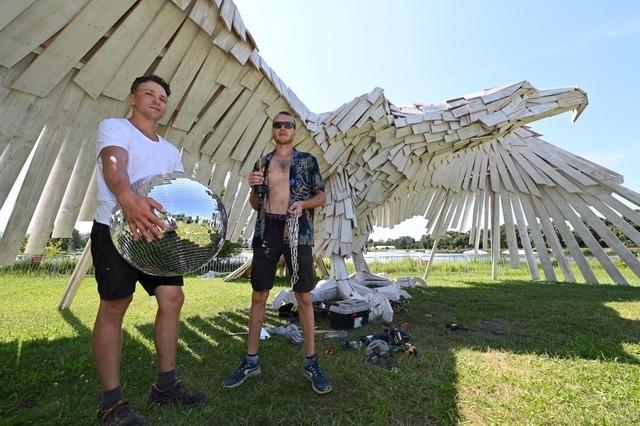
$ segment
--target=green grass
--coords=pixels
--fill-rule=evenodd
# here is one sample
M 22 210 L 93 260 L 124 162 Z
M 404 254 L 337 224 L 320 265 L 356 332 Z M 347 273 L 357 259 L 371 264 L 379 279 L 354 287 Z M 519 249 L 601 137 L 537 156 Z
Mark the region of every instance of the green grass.
M 244 337 L 227 335 L 246 328 L 250 290 L 248 282 L 224 283 L 219 280 L 186 279 L 187 300 L 182 314 L 182 333 L 178 356 L 178 374 L 188 382 L 209 391 L 210 401 L 202 410 L 189 412 L 147 405 L 146 398 L 156 373 L 152 337 L 155 301 L 139 289 L 126 317 L 122 372 L 124 390 L 131 402 L 153 424 L 189 425 L 212 424 L 583 424 L 640 424 L 640 287 L 632 286 L 533 283 L 526 280 L 525 272 L 501 270 L 499 282 L 472 271 L 453 272 L 434 269 L 427 288 L 414 288 L 408 312 L 396 315 L 396 322 L 408 321 L 419 358 L 393 357 L 400 370 L 395 373 L 364 366 L 362 350 L 341 351 L 336 341 L 317 339 L 318 351 L 333 346 L 337 351 L 331 356 L 321 355 L 321 364 L 331 378 L 334 390 L 330 395 L 316 396 L 301 373 L 303 348 L 286 343 L 278 335 L 263 343 L 261 350 L 263 375 L 234 390 L 222 389 L 221 379 L 233 368 L 245 350 Z M 91 330 L 98 302 L 94 279 L 85 278 L 70 310 L 61 312 L 55 307 L 69 277 L 0 275 L 0 424 L 91 424 L 100 397 L 90 348 Z M 379 325 L 371 324 L 350 333 L 350 339 L 381 330 Z M 449 331 L 444 325 L 453 322 L 464 324 L 469 330 Z M 266 323 L 277 324 L 281 321 L 270 312 Z M 319 327 L 329 328 L 324 319 Z

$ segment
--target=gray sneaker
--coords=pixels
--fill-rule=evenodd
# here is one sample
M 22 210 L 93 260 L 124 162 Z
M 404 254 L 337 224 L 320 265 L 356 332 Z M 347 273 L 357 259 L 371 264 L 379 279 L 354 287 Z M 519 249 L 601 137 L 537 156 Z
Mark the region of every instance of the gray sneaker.
M 255 376 L 261 374 L 261 370 L 259 362 L 253 363 L 249 362 L 245 356 L 243 356 L 242 360 L 236 369 L 228 376 L 223 380 L 223 386 L 226 388 L 233 388 L 238 386 L 242 384 L 248 377 Z
M 311 381 L 313 390 L 318 394 L 326 394 L 332 391 L 331 385 L 323 370 L 319 367 L 317 355 L 316 355 L 313 360 L 312 364 L 304 367 L 304 376 Z

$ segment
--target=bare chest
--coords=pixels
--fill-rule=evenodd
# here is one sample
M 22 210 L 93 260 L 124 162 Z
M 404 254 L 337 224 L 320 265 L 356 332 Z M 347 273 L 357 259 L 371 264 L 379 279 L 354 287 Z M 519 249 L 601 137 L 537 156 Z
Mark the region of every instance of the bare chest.
M 273 158 L 269 165 L 268 174 L 268 183 L 270 187 L 277 187 L 280 189 L 284 189 L 281 187 L 285 184 L 288 189 L 289 181 L 289 176 L 291 163 L 291 159 L 286 159 L 282 160 Z

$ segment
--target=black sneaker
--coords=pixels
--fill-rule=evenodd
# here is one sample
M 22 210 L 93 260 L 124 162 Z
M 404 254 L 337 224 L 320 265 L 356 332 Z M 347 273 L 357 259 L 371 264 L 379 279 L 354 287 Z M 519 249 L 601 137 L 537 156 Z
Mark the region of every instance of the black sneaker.
M 223 380 L 223 386 L 226 388 L 233 388 L 238 386 L 242 384 L 248 377 L 255 376 L 261 374 L 261 370 L 259 362 L 253 363 L 249 362 L 244 355 L 241 362 L 232 373 Z
M 123 426 L 146 426 L 147 424 L 144 417 L 129 408 L 128 403 L 125 399 L 121 399 L 106 410 L 99 410 L 97 416 L 97 425 Z
M 194 408 L 203 405 L 207 399 L 207 395 L 204 391 L 188 389 L 186 388 L 181 380 L 176 380 L 174 384 L 165 389 L 160 389 L 154 384 L 151 389 L 150 398 L 151 402 L 164 405 L 174 405 L 179 404 L 187 408 Z
M 304 367 L 304 376 L 312 382 L 312 387 L 314 391 L 318 394 L 325 394 L 331 392 L 332 389 L 329 381 L 322 369 L 319 367 L 318 360 L 317 356 L 315 356 L 312 364 Z

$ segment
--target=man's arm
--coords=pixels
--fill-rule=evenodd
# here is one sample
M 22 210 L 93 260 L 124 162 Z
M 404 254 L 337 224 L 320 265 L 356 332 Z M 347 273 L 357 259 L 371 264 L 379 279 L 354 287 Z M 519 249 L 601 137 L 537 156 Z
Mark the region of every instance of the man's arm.
M 320 206 L 324 205 L 326 201 L 326 196 L 323 190 L 317 190 L 313 197 L 303 201 L 299 201 L 292 203 L 288 210 L 289 214 L 296 215 L 300 215 L 304 209 L 313 209 Z
M 129 224 L 133 237 L 137 241 L 140 237 L 138 230 L 148 241 L 152 241 L 155 237 L 162 238 L 163 233 L 162 229 L 166 228 L 166 224 L 152 212 L 154 208 L 160 211 L 164 211 L 161 205 L 149 197 L 143 197 L 135 193 L 131 188 L 128 174 L 126 170 L 128 159 L 128 153 L 123 147 L 109 146 L 101 150 L 100 154 L 105 182 L 118 201 Z
M 264 174 L 262 170 L 255 170 L 250 173 L 248 179 L 248 184 L 252 187 L 256 185 L 262 185 L 264 182 Z M 251 205 L 254 210 L 258 210 L 260 205 L 260 199 L 257 193 L 252 190 L 250 196 L 249 201 Z

